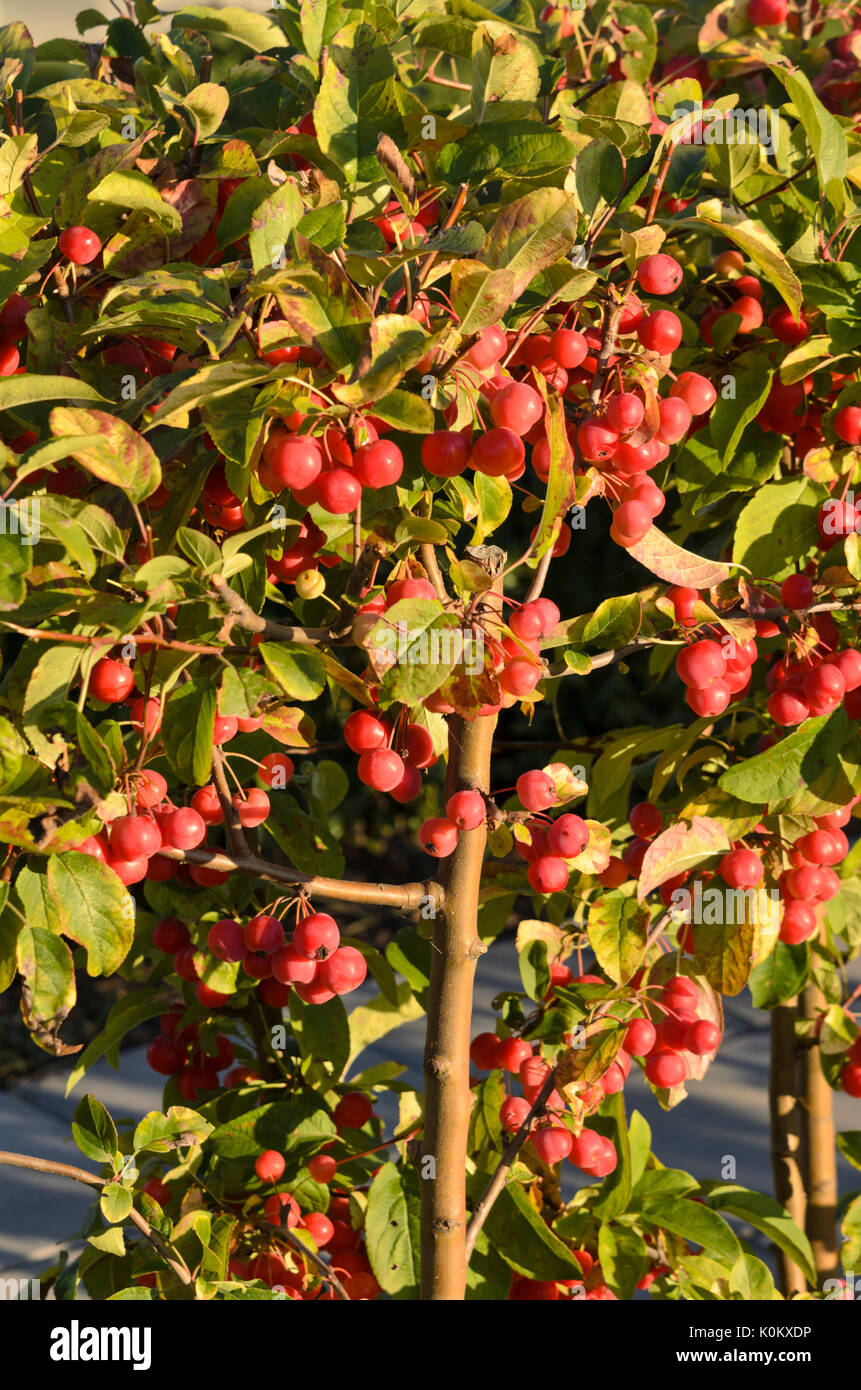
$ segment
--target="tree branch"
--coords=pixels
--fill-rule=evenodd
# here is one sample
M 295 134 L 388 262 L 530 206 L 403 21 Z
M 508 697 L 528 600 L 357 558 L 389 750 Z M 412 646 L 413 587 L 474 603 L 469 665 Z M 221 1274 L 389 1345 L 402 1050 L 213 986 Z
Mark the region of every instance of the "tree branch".
M 278 623 L 259 616 L 221 576 L 215 575 L 210 577 L 210 582 L 218 597 L 228 609 L 233 621 L 243 629 L 263 634 L 270 639 L 310 645 L 317 645 L 330 639 L 330 632 L 328 628 L 308 628 Z
M 241 1218 L 243 1222 L 251 1225 L 262 1232 L 281 1240 L 303 1257 L 307 1258 L 326 1282 L 330 1284 L 338 1299 L 342 1301 L 351 1301 L 343 1285 L 326 1262 L 306 1245 L 290 1228 L 273 1224 L 264 1219 L 246 1215 Z
M 225 820 L 225 828 L 231 853 L 238 858 L 244 858 L 250 856 L 251 851 L 246 839 L 239 817 L 238 809 L 234 806 L 224 767 L 224 759 L 219 747 L 213 746 L 212 765 L 214 782 L 218 798 Z
M 622 647 L 591 656 L 591 671 L 623 661 L 627 656 L 646 650 L 658 644 L 676 645 L 676 641 L 672 636 L 672 629 L 658 636 L 634 641 Z M 762 619 L 801 615 L 801 611 L 778 606 L 740 608 L 731 612 L 715 616 L 715 622 L 721 617 L 729 619 L 747 618 Z M 861 605 L 858 601 L 850 602 L 831 601 L 812 605 L 802 612 L 809 614 L 838 611 L 856 611 Z M 569 668 L 554 674 L 558 676 L 573 675 L 578 673 Z M 680 648 L 684 643 L 680 635 L 677 641 Z M 699 626 L 705 626 L 709 620 L 704 620 Z
M 184 851 L 162 846 L 158 854 L 176 861 L 209 867 L 219 872 L 237 872 L 269 882 L 302 888 L 307 895 L 378 906 L 390 906 L 409 913 L 431 903 L 438 913 L 444 908 L 445 896 L 441 885 L 434 880 L 396 885 L 336 879 L 308 874 L 290 867 L 264 860 L 253 854 L 232 856 L 219 852 L 202 849 Z
M 92 1187 L 104 1188 L 110 1181 L 75 1166 L 42 1159 L 33 1156 L 0 1150 L 0 1164 L 61 1176 Z M 158 1232 L 132 1207 L 127 1217 L 140 1231 L 157 1252 L 166 1262 L 183 1284 L 193 1286 L 193 1277 L 181 1257 L 176 1257 Z
M 506 1146 L 490 1182 L 473 1211 L 466 1234 L 466 1261 L 470 1259 L 478 1236 L 495 1202 L 503 1189 L 509 1171 L 519 1151 L 528 1138 L 533 1120 L 541 1113 L 556 1083 L 555 1067 L 546 1078 L 527 1115 L 516 1133 Z

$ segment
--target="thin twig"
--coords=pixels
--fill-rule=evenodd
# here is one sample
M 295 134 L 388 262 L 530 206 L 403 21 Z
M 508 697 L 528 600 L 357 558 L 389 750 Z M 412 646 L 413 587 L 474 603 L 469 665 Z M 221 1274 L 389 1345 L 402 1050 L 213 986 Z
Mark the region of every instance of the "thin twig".
M 225 772 L 224 757 L 219 747 L 213 746 L 212 767 L 214 784 L 220 805 L 224 815 L 228 844 L 232 854 L 239 858 L 248 857 L 251 852 L 244 833 L 239 816 L 238 808 L 234 805 Z
M 478 1236 L 493 1206 L 504 1186 L 511 1167 L 519 1151 L 528 1138 L 533 1120 L 542 1111 L 556 1084 L 556 1069 L 554 1068 L 548 1075 L 522 1124 L 505 1148 L 491 1180 L 473 1211 L 466 1233 L 466 1259 L 470 1259 Z
M 92 1187 L 104 1188 L 111 1182 L 76 1166 L 51 1161 L 28 1155 L 0 1150 L 0 1164 L 61 1176 Z M 134 1224 L 185 1286 L 193 1286 L 193 1277 L 180 1256 L 175 1257 L 159 1233 L 132 1207 L 127 1218 Z

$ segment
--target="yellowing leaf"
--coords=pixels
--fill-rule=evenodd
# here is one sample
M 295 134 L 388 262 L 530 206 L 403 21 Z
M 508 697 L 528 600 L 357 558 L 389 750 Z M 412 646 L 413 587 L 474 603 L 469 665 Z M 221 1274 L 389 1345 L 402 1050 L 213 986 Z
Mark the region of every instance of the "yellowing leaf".
M 96 445 L 80 446 L 74 439 L 70 444 L 70 453 L 78 464 L 96 477 L 121 489 L 135 502 L 142 501 L 156 491 L 161 482 L 161 467 L 157 456 L 149 444 L 129 425 L 117 416 L 102 411 L 78 407 L 58 406 L 50 412 L 50 426 L 54 437 L 98 435 L 101 441 Z

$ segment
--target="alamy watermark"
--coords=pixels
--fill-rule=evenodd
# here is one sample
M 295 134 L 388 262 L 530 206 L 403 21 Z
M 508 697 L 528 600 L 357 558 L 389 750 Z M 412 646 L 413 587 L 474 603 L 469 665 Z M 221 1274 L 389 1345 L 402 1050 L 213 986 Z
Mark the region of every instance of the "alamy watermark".
M 702 881 L 696 880 L 691 888 L 679 887 L 672 891 L 669 911 L 673 921 L 701 925 L 733 925 L 765 920 L 779 908 L 780 894 L 779 889 L 751 888 L 746 889 L 715 886 L 703 887 Z
M 855 495 L 852 491 L 848 491 L 843 499 L 831 498 L 825 501 L 820 511 L 822 529 L 825 534 L 844 536 L 853 530 L 857 534 L 861 534 L 861 507 L 856 506 Z M 851 517 L 854 507 L 854 526 L 847 529 L 847 517 Z
M 69 1325 L 52 1329 L 49 1354 L 52 1361 L 130 1361 L 134 1371 L 150 1369 L 152 1362 L 152 1332 L 150 1327 L 105 1327 L 83 1326 L 74 1318 Z
M 19 500 L 0 501 L 0 535 L 20 536 L 22 545 L 33 546 L 38 543 L 41 535 L 40 516 L 40 499 L 36 497 Z
M 0 1278 L 0 1301 L 39 1301 L 41 1297 L 40 1279 L 36 1278 L 31 1279 L 10 1277 L 11 1278 Z
M 684 131 L 674 135 L 674 143 L 737 145 L 760 143 L 771 152 L 776 152 L 779 140 L 779 111 L 769 108 L 739 108 L 724 112 L 712 108 L 704 109 L 702 102 L 696 101 L 689 107 L 675 107 L 672 114 L 672 122 L 685 121 Z
M 485 665 L 484 635 L 482 629 L 438 628 L 419 630 L 410 629 L 405 620 L 389 627 L 379 626 L 374 635 L 373 651 L 378 658 L 394 658 L 399 665 L 462 666 L 467 674 L 475 676 L 483 670 Z

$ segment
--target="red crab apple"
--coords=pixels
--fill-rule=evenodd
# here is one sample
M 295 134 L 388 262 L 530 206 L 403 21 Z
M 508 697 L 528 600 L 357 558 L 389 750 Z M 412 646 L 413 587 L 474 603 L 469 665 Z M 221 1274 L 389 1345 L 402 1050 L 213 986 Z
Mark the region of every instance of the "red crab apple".
M 86 265 L 93 261 L 99 254 L 101 250 L 101 243 L 97 235 L 85 226 L 76 225 L 65 229 L 59 234 L 58 245 L 60 251 L 68 260 L 77 265 Z

